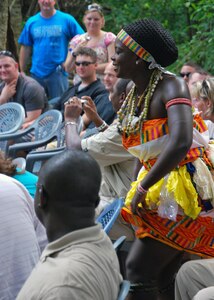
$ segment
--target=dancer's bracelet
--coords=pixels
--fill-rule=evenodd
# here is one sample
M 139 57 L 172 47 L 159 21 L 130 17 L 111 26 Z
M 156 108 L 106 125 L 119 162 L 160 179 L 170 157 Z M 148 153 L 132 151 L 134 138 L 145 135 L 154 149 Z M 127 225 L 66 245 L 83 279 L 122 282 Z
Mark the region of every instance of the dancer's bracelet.
M 142 195 L 147 193 L 149 191 L 145 189 L 144 189 L 139 182 L 137 189 L 138 193 Z

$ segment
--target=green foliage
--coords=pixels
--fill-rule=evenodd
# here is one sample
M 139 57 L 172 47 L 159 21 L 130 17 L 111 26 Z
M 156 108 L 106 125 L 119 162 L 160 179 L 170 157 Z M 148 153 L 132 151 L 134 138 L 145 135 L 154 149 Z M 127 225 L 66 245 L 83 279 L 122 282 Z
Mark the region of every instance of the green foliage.
M 189 41 L 188 48 L 186 52 L 185 45 L 181 43 L 181 51 L 184 55 L 185 60 L 194 60 L 206 70 L 213 74 L 214 74 L 214 66 L 212 61 L 214 53 L 214 16 L 214 10 L 213 1 L 209 0 L 204 1 L 200 0 L 201 1 L 195 1 L 191 3 L 189 8 L 190 10 L 191 25 L 190 26 L 194 33 L 192 37 Z

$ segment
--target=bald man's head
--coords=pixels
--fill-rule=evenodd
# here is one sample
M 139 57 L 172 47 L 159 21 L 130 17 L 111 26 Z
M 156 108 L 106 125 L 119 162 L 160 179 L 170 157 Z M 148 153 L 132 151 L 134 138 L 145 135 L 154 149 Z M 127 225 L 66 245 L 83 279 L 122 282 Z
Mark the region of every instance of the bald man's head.
M 84 209 L 86 211 L 85 215 L 82 213 L 79 218 L 90 217 L 87 213 L 88 212 L 93 218 L 95 209 L 99 202 L 99 192 L 101 180 L 101 172 L 98 164 L 91 156 L 84 152 L 80 151 L 75 151 L 65 151 L 60 154 L 56 155 L 47 161 L 40 171 L 35 200 L 35 208 L 38 216 L 44 225 L 46 223 L 45 218 L 52 213 L 62 218 L 71 211 L 78 210 L 80 211 Z M 68 221 L 72 223 L 72 219 Z

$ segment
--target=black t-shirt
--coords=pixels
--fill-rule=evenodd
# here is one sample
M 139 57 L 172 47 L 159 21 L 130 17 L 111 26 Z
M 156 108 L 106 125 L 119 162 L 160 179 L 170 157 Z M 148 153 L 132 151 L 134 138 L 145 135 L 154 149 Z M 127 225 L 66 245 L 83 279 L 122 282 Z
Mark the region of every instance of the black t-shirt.
M 81 82 L 71 87 L 66 91 L 63 94 L 60 99 L 59 104 L 60 107 L 57 107 L 57 109 L 61 110 L 62 114 L 64 111 L 64 103 L 71 97 L 76 96 L 79 98 L 81 98 L 83 96 L 90 96 L 92 99 L 93 100 L 99 95 L 108 94 L 108 92 L 103 84 L 100 80 L 101 79 L 97 79 L 97 80 L 93 82 L 87 86 L 80 90 L 79 89 Z

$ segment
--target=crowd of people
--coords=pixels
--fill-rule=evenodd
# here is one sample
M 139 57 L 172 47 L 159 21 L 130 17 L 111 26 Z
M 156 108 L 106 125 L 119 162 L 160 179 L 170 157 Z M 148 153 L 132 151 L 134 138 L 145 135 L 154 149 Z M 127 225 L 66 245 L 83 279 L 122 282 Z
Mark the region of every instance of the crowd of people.
M 19 38 L 20 50 L 18 63 L 10 50 L 0 50 L 0 105 L 9 102 L 17 102 L 25 108 L 25 119 L 21 129 L 28 128 L 45 110 L 54 109 L 61 111 L 65 130 L 65 150 L 47 161 L 37 175 L 25 171 L 21 173 L 13 160 L 0 151 L 0 175 L 1 221 L 3 225 L 0 236 L 3 269 L 0 275 L 0 298 L 8 300 L 19 299 L 70 299 L 117 300 L 122 280 L 126 279 L 131 283 L 127 300 L 191 300 L 206 300 L 214 298 L 214 272 L 212 266 L 214 259 L 213 227 L 214 201 L 214 76 L 190 60 L 183 65 L 177 75 L 166 70 L 178 59 L 178 50 L 172 35 L 155 19 L 143 19 L 124 25 L 118 34 L 104 31 L 105 19 L 102 7 L 97 3 L 88 4 L 83 17 L 84 30 L 74 17 L 56 9 L 54 0 L 37 0 L 41 11 L 28 19 Z M 124 198 L 124 205 L 108 237 L 95 220 L 107 206 L 118 198 Z M 111 242 L 122 235 L 126 235 L 125 255 L 119 260 Z M 47 148 L 56 148 L 57 142 L 52 142 Z M 81 131 L 78 127 L 81 119 Z M 31 64 L 28 73 L 29 60 Z

